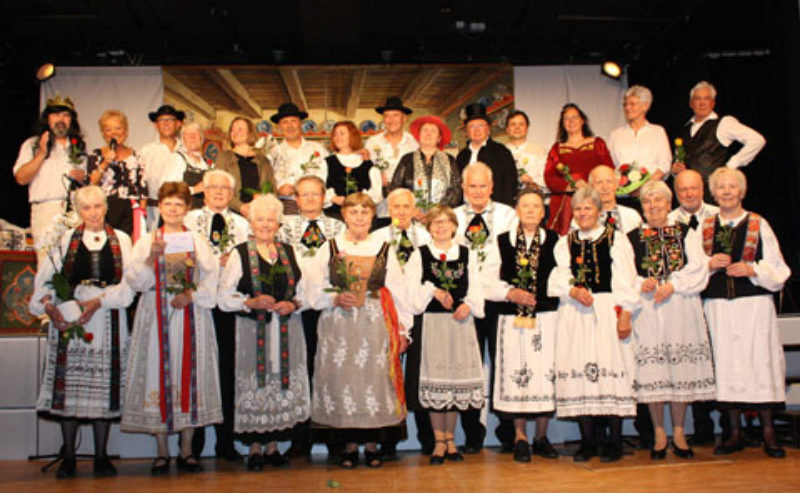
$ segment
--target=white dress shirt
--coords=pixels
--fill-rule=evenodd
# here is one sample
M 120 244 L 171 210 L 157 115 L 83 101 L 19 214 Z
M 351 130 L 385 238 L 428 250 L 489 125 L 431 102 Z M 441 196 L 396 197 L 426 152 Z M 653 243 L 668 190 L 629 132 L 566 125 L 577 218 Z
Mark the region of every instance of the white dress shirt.
M 743 146 L 737 153 L 730 157 L 726 165 L 734 169 L 748 165 L 752 161 L 765 145 L 766 141 L 762 135 L 753 129 L 741 123 L 734 116 L 725 116 L 721 118 L 717 127 L 716 136 L 719 142 L 725 146 L 729 146 L 735 141 L 740 142 Z M 688 122 L 691 123 L 690 135 L 694 137 L 696 133 L 705 122 L 709 120 L 720 119 L 716 112 L 712 112 L 708 117 L 698 122 L 693 118 Z
M 210 240 L 210 236 L 213 217 L 215 213 L 205 205 L 201 208 L 189 211 L 184 217 L 183 224 L 189 229 L 205 239 L 213 254 L 218 260 L 222 254 L 230 252 L 235 246 L 248 240 L 249 236 L 252 232 L 249 222 L 240 215 L 227 208 L 221 213 L 226 222 L 228 229 L 228 234 L 233 236 L 233 243 L 226 245 L 226 252 L 220 251 L 219 247 L 212 244 Z
M 315 256 L 316 252 L 311 252 L 306 246 L 301 243 L 302 236 L 307 229 L 311 219 L 301 214 L 296 215 L 284 216 L 278 235 L 279 241 L 290 244 L 294 249 L 297 256 L 298 263 L 301 263 L 303 257 Z M 320 230 L 324 236 L 326 241 L 335 237 L 345 230 L 345 225 L 343 222 L 320 213 L 315 219 Z M 320 248 L 328 248 L 327 243 Z
M 294 186 L 299 178 L 308 175 L 314 175 L 326 182 L 328 173 L 326 160 L 328 152 L 321 144 L 301 138 L 301 145 L 296 148 L 290 145 L 285 139 L 271 150 L 270 157 L 277 188 L 287 185 Z M 308 165 L 305 171 L 300 166 L 304 164 Z
M 544 180 L 544 173 L 547 157 L 547 149 L 541 146 L 527 141 L 521 145 L 517 146 L 509 142 L 506 146 L 512 154 L 518 170 L 523 170 L 524 173 L 529 175 L 545 194 L 549 193 Z
M 487 240 L 487 245 L 493 243 L 496 237 L 502 233 L 509 230 L 510 226 L 516 217 L 516 213 L 514 209 L 507 205 L 490 200 L 483 212 L 483 218 L 489 231 L 489 236 Z M 473 219 L 476 213 L 468 202 L 454 209 L 458 222 L 458 226 L 456 236 L 456 241 L 463 245 L 469 246 L 469 242 L 466 241 L 464 234 L 467 227 Z
M 616 220 L 615 229 L 622 232 L 627 235 L 631 231 L 639 227 L 643 221 L 641 215 L 633 208 L 617 204 L 612 211 L 602 211 L 599 216 L 598 220 L 598 224 L 605 225 L 609 212 L 611 212 Z M 579 229 L 577 223 L 573 217 L 570 227 L 573 231 Z
M 658 169 L 664 173 L 663 179 L 669 176 L 672 159 L 667 133 L 662 126 L 646 122 L 644 126 L 636 132 L 627 124 L 612 131 L 608 145 L 616 169 L 625 164 L 631 164 L 635 162 L 638 166 L 643 166 L 651 173 Z
M 66 199 L 69 183 L 65 177 L 71 170 L 76 169 L 86 170 L 86 157 L 82 158 L 80 164 L 73 164 L 69 162 L 69 152 L 70 144 L 60 145 L 56 142 L 51 149 L 50 154 L 43 162 L 37 173 L 29 184 L 28 192 L 29 202 L 34 203 Z M 34 146 L 38 143 L 39 137 L 30 137 L 21 145 L 18 157 L 13 168 L 13 174 L 17 173 L 22 166 L 32 160 L 34 156 Z
M 182 142 L 178 140 L 173 150 L 159 140 L 147 144 L 140 149 L 139 155 L 144 165 L 145 180 L 148 187 L 148 195 L 150 199 L 158 199 L 158 191 L 163 183 L 173 177 L 175 173 L 174 169 L 181 158 L 176 154 L 184 148 Z
M 370 137 L 367 141 L 365 145 L 370 154 L 370 158 L 375 164 L 379 158 L 385 160 L 388 164 L 388 168 L 383 173 L 387 180 L 391 180 L 402 156 L 419 148 L 419 144 L 410 133 L 404 131 L 403 135 L 396 148 L 388 142 L 385 136 L 385 131 Z
M 719 207 L 703 202 L 696 212 L 692 213 L 686 210 L 682 207 L 679 207 L 671 211 L 668 215 L 668 221 L 678 223 L 688 224 L 690 221 L 693 214 L 697 216 L 698 222 L 700 226 L 706 218 L 716 215 L 719 211 Z

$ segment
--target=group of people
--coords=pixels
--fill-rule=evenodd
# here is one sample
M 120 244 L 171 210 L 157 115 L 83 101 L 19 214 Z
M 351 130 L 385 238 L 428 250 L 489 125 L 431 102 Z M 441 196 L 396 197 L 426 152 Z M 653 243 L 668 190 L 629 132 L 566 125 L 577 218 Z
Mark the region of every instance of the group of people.
M 117 474 L 105 451 L 110 422 L 120 418 L 122 431 L 154 434 L 158 446 L 152 474 L 169 472 L 168 434 L 180 432 L 179 470 L 196 473 L 206 425 L 215 425 L 217 457 L 245 463 L 248 470 L 288 466 L 290 457 L 309 456 L 313 442 L 323 442 L 341 467 L 356 468 L 362 443 L 367 467 L 380 467 L 404 437 L 407 412 L 413 411 L 420 444 L 433 465 L 460 461 L 482 449 L 486 433 L 480 411 L 487 405 L 500 419 L 496 437 L 517 462 L 559 455 L 546 436 L 551 417 L 577 419 L 582 437 L 574 461 L 622 459 L 622 418 L 649 415 L 652 459 L 662 459 L 669 446 L 663 418 L 665 403 L 671 406 L 674 455 L 687 459 L 694 455 L 683 426 L 688 403 L 693 405 L 696 438 L 702 438 L 711 408 L 724 411 L 726 430 L 714 453 L 727 454 L 743 449 L 739 415 L 744 408 L 759 411 L 766 455 L 782 458 L 771 418 L 785 400 L 783 356 L 772 298 L 790 275 L 768 222 L 742 207 L 747 181 L 737 167 L 747 164 L 764 144 L 760 136 L 731 117 L 713 114 L 714 87 L 703 81 L 689 95 L 695 115 L 686 129 L 686 161 L 672 160 L 665 131 L 644 118 L 652 96 L 640 85 L 627 90 L 624 109 L 629 124 L 613 133 L 608 147 L 590 131 L 587 118 L 575 104 L 564 105 L 557 140 L 549 153 L 527 141 L 528 115 L 518 110 L 509 117 L 507 147 L 489 138 L 491 121 L 482 104 L 467 105 L 464 124 L 469 144 L 454 158 L 442 150 L 453 134 L 440 117 L 423 115 L 404 129 L 411 110 L 395 97 L 376 109 L 386 128 L 363 144 L 352 122 L 338 122 L 332 130 L 331 153 L 302 137 L 301 124 L 307 113 L 286 102 L 273 117 L 285 139 L 266 156 L 256 149 L 253 121 L 235 117 L 229 129 L 230 146 L 211 164 L 202 156 L 202 130 L 168 104 L 149 114 L 160 139 L 137 152 L 126 146 L 127 120 L 118 110 L 105 111 L 99 122 L 107 145 L 87 154 L 72 102 L 61 97 L 47 101 L 40 134 L 24 143 L 14 172 L 18 182 L 30 184 L 33 238 L 41 238 L 49 227 L 45 216 L 62 216 L 70 187 L 79 222 L 41 251 L 30 311 L 49 317 L 48 352 L 37 409 L 60 418 L 64 445 L 57 478 L 76 475 L 75 440 L 79 419 L 94 423 L 95 476 Z M 645 216 L 617 201 L 617 167 L 635 160 L 655 171 L 635 195 Z M 466 440 L 460 449 L 453 439 L 459 415 Z M 680 207 L 674 210 L 666 178 L 671 176 Z M 491 384 L 485 387 L 485 353 L 491 359 Z M 235 449 L 237 440 L 250 448 L 245 460 Z M 529 420 L 537 422 L 533 441 L 526 435 Z M 707 186 L 719 207 L 703 202 Z M 735 139 L 744 145 L 735 155 L 727 151 Z M 290 440 L 292 448 L 282 455 L 276 444 Z

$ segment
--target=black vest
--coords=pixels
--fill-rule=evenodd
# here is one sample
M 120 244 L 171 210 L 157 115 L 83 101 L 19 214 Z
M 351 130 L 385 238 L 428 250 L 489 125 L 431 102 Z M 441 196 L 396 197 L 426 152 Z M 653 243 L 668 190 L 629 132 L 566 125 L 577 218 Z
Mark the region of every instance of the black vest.
M 541 245 L 537 270 L 536 295 L 536 302 L 535 313 L 554 311 L 557 310 L 559 301 L 557 297 L 547 296 L 548 279 L 552 270 L 556 265 L 554 254 L 554 248 L 558 238 L 558 234 L 551 230 L 546 230 L 545 242 Z M 510 239 L 511 231 L 500 234 L 497 238 L 502 263 L 500 273 L 500 279 L 513 286 L 513 280 L 517 275 L 516 256 L 516 248 L 511 244 Z M 517 315 L 517 305 L 507 301 L 499 304 L 499 313 L 503 315 Z
M 456 288 L 449 290 L 454 302 L 453 307 L 454 309 L 460 306 L 467 294 L 469 282 L 468 268 L 469 260 L 469 251 L 467 247 L 463 246 L 459 246 L 459 256 L 457 260 L 450 260 L 446 261 L 447 269 L 456 270 L 463 270 L 463 275 L 458 279 L 454 281 Z M 423 269 L 422 282 L 429 281 L 434 284 L 437 288 L 441 288 L 439 280 L 434 274 L 432 270 L 432 265 L 441 265 L 442 261 L 434 258 L 429 246 L 424 245 L 419 248 L 422 261 L 422 271 Z M 425 311 L 431 313 L 451 312 L 444 308 L 435 297 L 429 303 Z
M 633 248 L 635 265 L 638 275 L 645 278 L 649 277 L 649 273 L 642 266 L 642 262 L 646 254 L 646 244 L 641 237 L 642 226 L 633 230 L 628 233 L 628 238 Z M 686 254 L 685 240 L 689 230 L 688 224 L 678 223 L 676 228 L 679 228 L 681 236 L 680 241 L 684 267 L 688 262 Z M 665 273 L 668 277 L 669 272 Z
M 574 232 L 575 240 L 570 242 L 569 246 L 571 259 L 570 264 L 573 277 L 577 279 L 578 266 L 577 258 L 582 256 L 583 263 L 588 268 L 585 287 L 594 293 L 611 292 L 611 282 L 612 272 L 611 268 L 612 260 L 610 252 L 614 232 L 607 228 L 597 240 L 579 240 L 577 231 Z M 596 252 L 596 259 L 593 253 Z
M 70 286 L 74 288 L 84 280 L 92 280 L 95 284 L 100 285 L 103 283 L 110 285 L 114 283 L 114 259 L 110 244 L 110 240 L 107 240 L 102 249 L 97 253 L 98 257 L 97 271 L 93 273 L 93 262 L 92 257 L 93 255 L 80 240 L 72 269 L 67 275 Z
M 235 247 L 241 258 L 242 275 L 237 286 L 237 291 L 250 297 L 254 296 L 252 279 L 248 251 L 248 243 L 244 242 Z M 286 294 L 288 290 L 288 278 L 285 272 L 274 276 L 272 286 L 263 282 L 261 288 L 262 294 L 267 294 L 279 301 L 285 300 Z M 295 288 L 301 277 L 301 272 L 296 261 L 293 249 L 287 244 L 281 243 L 286 252 L 289 262 L 289 267 L 293 270 L 295 281 Z M 259 254 L 258 259 L 260 272 L 265 273 L 271 266 Z M 238 315 L 255 319 L 258 315 L 254 309 L 249 312 L 239 312 Z M 266 311 L 266 321 L 271 322 L 271 312 Z M 279 258 L 276 262 L 280 262 Z
M 772 295 L 770 291 L 755 285 L 746 277 L 728 277 L 724 269 L 720 269 L 710 275 L 707 287 L 701 294 L 702 299 L 717 299 L 721 298 L 730 299 L 749 296 Z M 740 261 L 742 257 L 745 244 L 747 226 L 749 221 L 749 215 L 734 228 L 731 257 L 733 263 Z M 719 225 L 719 217 L 717 216 L 714 226 L 715 236 L 712 249 L 712 254 L 721 253 L 722 249 L 716 238 L 716 232 Z M 758 261 L 763 258 L 762 243 L 760 235 L 754 261 Z
M 183 180 L 188 186 L 192 187 L 197 185 L 202 182 L 206 170 L 195 167 L 181 152 L 179 154 L 186 164 L 186 168 L 183 174 Z M 204 193 L 193 194 L 192 197 L 191 209 L 197 209 L 202 207 L 204 202 Z
M 721 119 L 713 119 L 704 122 L 692 138 L 691 133 L 691 121 L 682 128 L 681 134 L 686 152 L 686 167 L 694 170 L 702 175 L 704 182 L 708 183 L 708 178 L 714 170 L 726 164 L 728 160 L 738 149 L 735 144 L 728 147 L 724 146 L 717 138 L 717 129 Z

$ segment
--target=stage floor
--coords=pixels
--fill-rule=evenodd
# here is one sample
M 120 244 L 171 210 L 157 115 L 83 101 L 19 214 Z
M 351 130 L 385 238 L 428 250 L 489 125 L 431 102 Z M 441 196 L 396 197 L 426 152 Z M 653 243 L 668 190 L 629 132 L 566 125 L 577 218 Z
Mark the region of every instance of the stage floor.
M 716 457 L 710 447 L 697 447 L 694 460 L 679 460 L 670 453 L 665 461 L 652 462 L 647 451 L 639 451 L 614 464 L 601 464 L 597 457 L 588 463 L 576 464 L 567 455 L 555 460 L 536 458 L 529 464 L 515 463 L 510 456 L 491 449 L 485 450 L 479 455 L 467 456 L 464 463 L 447 463 L 442 466 L 428 466 L 428 457 L 417 453 L 402 453 L 399 462 L 388 462 L 380 469 L 370 469 L 362 465 L 351 471 L 323 464 L 324 457 L 316 455 L 314 465 L 295 460 L 289 469 L 268 468 L 259 473 L 249 473 L 241 466 L 211 459 L 201 461 L 207 471 L 197 474 L 178 474 L 174 468 L 168 477 L 151 478 L 149 460 L 133 460 L 115 461 L 120 474 L 117 478 L 93 479 L 91 461 L 80 461 L 76 480 L 55 481 L 53 470 L 43 474 L 39 470 L 46 462 L 0 461 L 0 491 L 17 493 L 30 491 L 65 492 L 150 492 L 195 493 L 215 491 L 312 491 L 425 492 L 432 491 L 465 492 L 493 491 L 499 493 L 560 491 L 597 492 L 601 491 L 693 493 L 697 491 L 751 491 L 790 492 L 800 491 L 800 450 L 788 449 L 784 460 L 768 459 L 759 448 L 751 448 L 732 456 Z

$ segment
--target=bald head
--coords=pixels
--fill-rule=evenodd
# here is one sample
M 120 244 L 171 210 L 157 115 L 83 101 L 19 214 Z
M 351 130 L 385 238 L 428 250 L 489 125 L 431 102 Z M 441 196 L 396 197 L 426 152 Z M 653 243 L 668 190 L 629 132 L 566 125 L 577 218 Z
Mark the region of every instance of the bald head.
M 603 210 L 608 210 L 613 208 L 616 204 L 616 196 L 617 178 L 614 169 L 605 165 L 601 165 L 592 169 L 589 175 L 589 185 L 598 191 L 603 205 Z
M 699 210 L 703 202 L 704 186 L 702 177 L 697 171 L 691 170 L 685 170 L 676 176 L 674 187 L 677 198 L 682 208 L 689 213 L 694 213 Z

